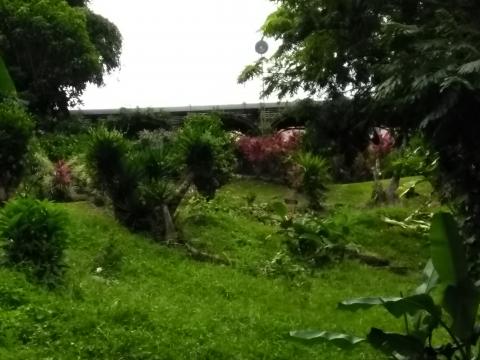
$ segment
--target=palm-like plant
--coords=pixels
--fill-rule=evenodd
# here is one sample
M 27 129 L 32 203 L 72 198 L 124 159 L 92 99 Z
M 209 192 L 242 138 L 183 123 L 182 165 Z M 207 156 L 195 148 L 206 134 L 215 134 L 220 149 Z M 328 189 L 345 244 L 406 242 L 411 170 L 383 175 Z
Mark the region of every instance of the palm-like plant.
M 212 197 L 219 186 L 225 180 L 231 167 L 229 159 L 233 157 L 228 137 L 221 128 L 221 124 L 217 119 L 206 116 L 190 117 L 173 140 L 156 142 L 146 146 L 144 139 L 133 145 L 126 141 L 121 133 L 101 128 L 92 133 L 92 143 L 87 158 L 97 185 L 106 191 L 112 201 L 116 217 L 130 228 L 150 231 L 157 239 L 169 242 L 178 241 L 174 224 L 176 210 L 193 183 L 199 192 L 207 197 Z
M 300 177 L 301 178 L 300 185 L 302 191 L 306 194 L 309 199 L 311 208 L 315 210 L 319 210 L 323 207 L 321 203 L 324 197 L 326 186 L 331 180 L 329 172 L 329 166 L 327 160 L 319 156 L 309 152 L 301 152 L 295 156 L 294 160 L 299 166 L 301 170 Z

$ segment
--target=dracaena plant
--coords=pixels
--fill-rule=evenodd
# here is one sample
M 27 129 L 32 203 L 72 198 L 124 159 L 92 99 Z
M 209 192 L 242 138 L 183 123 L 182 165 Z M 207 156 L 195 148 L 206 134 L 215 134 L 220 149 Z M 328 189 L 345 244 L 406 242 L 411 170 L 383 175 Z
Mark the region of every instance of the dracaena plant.
M 208 199 L 213 198 L 217 189 L 225 183 L 230 177 L 234 159 L 230 141 L 218 118 L 206 115 L 191 115 L 185 121 L 181 128 L 173 134 L 167 135 L 173 139 L 156 139 L 160 141 L 151 141 L 144 139 L 138 144 L 124 138 L 123 134 L 115 130 L 111 131 L 103 127 L 92 132 L 92 140 L 87 159 L 96 186 L 107 194 L 111 201 L 115 215 L 120 221 L 131 229 L 151 232 L 156 239 L 170 243 L 181 241 L 175 227 L 175 220 L 178 208 L 191 187 L 195 186 L 196 190 Z
M 372 327 L 366 338 L 325 331 L 292 331 L 291 336 L 306 340 L 328 341 L 341 348 L 350 348 L 365 341 L 393 358 L 405 360 L 430 359 L 469 360 L 478 359 L 479 350 L 476 346 L 480 333 L 476 320 L 480 298 L 479 291 L 468 274 L 465 250 L 455 221 L 452 215 L 447 213 L 438 213 L 433 218 L 430 235 L 431 245 L 431 258 L 424 270 L 424 282 L 410 295 L 403 297 L 367 297 L 344 301 L 338 304 L 338 308 L 345 311 L 356 311 L 381 306 L 397 319 L 403 319 L 405 324 L 405 333 L 394 333 Z M 439 345 L 434 345 L 431 339 L 446 339 L 444 335 L 436 337 L 438 331 L 448 335 L 448 340 Z M 436 302 L 431 293 L 434 288 L 440 290 L 442 297 L 440 302 Z

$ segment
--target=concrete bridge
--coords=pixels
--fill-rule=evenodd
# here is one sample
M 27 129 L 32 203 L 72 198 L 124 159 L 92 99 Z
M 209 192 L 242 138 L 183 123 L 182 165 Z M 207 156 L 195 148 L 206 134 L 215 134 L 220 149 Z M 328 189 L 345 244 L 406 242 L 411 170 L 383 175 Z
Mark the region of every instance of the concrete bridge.
M 177 126 L 182 123 L 183 119 L 190 114 L 201 114 L 216 113 L 221 117 L 227 129 L 232 130 L 238 130 L 251 133 L 262 133 L 264 129 L 270 128 L 277 129 L 292 126 L 286 119 L 281 116 L 284 109 L 293 104 L 286 102 L 280 103 L 259 103 L 223 105 L 188 106 L 176 107 L 154 108 L 133 108 L 109 109 L 75 110 L 71 111 L 72 114 L 80 115 L 92 119 L 98 119 L 117 116 L 121 113 L 149 111 L 166 113 L 171 116 L 171 121 L 173 126 Z

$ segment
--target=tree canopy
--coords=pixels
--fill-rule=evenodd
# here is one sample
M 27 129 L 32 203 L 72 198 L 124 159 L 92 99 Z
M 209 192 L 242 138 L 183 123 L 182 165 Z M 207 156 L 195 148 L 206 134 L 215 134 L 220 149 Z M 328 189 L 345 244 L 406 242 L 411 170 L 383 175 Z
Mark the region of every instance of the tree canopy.
M 440 155 L 441 180 L 445 196 L 450 199 L 457 198 L 471 244 L 480 238 L 479 230 L 480 218 L 480 151 L 478 143 L 480 124 L 477 118 L 480 106 L 480 1 L 469 0 L 277 0 L 278 8 L 266 20 L 262 28 L 263 34 L 281 41 L 278 50 L 269 58 L 261 58 L 254 64 L 247 66 L 239 77 L 240 83 L 261 75 L 265 84 L 264 96 L 277 92 L 280 97 L 303 90 L 310 93 L 334 98 L 341 94 L 368 100 L 369 114 L 378 122 L 407 131 L 421 128 Z
M 103 85 L 103 76 L 119 66 L 121 46 L 121 35 L 115 25 L 104 18 L 91 12 L 86 6 L 87 1 L 43 0 L 5 0 L 0 3 L 0 44 L 5 62 L 16 85 L 19 96 L 26 100 L 33 112 L 41 114 L 51 114 L 67 111 L 68 107 L 75 104 L 85 89 L 87 83 Z
M 421 1 L 416 0 L 378 1 L 354 0 L 279 0 L 277 10 L 268 16 L 262 28 L 265 35 L 281 41 L 280 48 L 269 58 L 262 58 L 254 64 L 246 66 L 238 81 L 243 82 L 267 72 L 263 79 L 266 85 L 263 96 L 278 92 L 281 97 L 303 90 L 313 94 L 369 96 L 377 100 L 376 104 L 389 106 L 413 116 L 406 125 L 407 119 L 403 118 L 401 125 L 418 126 L 422 121 L 422 126 L 442 116 L 467 92 L 475 92 L 480 86 L 480 24 L 477 20 L 480 13 L 480 5 L 477 1 L 465 0 Z

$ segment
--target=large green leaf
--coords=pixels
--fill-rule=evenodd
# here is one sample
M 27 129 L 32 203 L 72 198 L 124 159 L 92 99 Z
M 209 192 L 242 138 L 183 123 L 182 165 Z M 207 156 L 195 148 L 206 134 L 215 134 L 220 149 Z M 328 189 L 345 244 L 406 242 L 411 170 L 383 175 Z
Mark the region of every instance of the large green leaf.
M 423 283 L 415 290 L 415 294 L 428 294 L 432 289 L 436 287 L 438 280 L 438 274 L 433 265 L 433 264 L 432 260 L 429 260 L 426 265 L 423 271 Z
M 435 305 L 433 299 L 427 294 L 419 294 L 407 297 L 392 297 L 388 298 L 384 297 L 372 297 L 353 299 L 344 301 L 338 304 L 339 309 L 354 311 L 371 308 L 371 307 L 380 305 L 385 307 L 391 314 L 398 318 L 406 314 L 415 315 L 418 311 L 423 310 L 428 312 L 434 316 L 440 316 L 440 311 L 439 307 Z
M 331 343 L 340 348 L 345 349 L 349 349 L 360 343 L 365 341 L 365 339 L 354 336 L 351 335 L 333 332 L 312 330 L 302 330 L 300 331 L 291 331 L 289 336 L 299 339 L 310 341 L 326 341 Z
M 459 233 L 457 225 L 452 215 L 447 213 L 438 213 L 433 218 L 431 232 L 432 260 L 441 280 L 448 285 L 444 293 L 443 304 L 445 309 L 452 316 L 452 329 L 455 335 L 464 341 L 469 341 L 472 335 L 479 304 L 480 298 L 476 288 L 468 276 L 466 255 L 464 245 Z
M 474 330 L 480 299 L 478 291 L 471 281 L 468 280 L 458 285 L 451 285 L 447 287 L 444 293 L 444 297 L 443 302 L 445 310 L 451 315 L 453 323 L 452 324 L 452 332 L 463 341 L 467 342 L 471 340 Z
M 367 337 L 367 341 L 374 347 L 389 355 L 396 354 L 409 358 L 420 359 L 424 349 L 424 344 L 418 339 L 412 336 L 395 333 L 388 333 L 373 327 Z
M 10 76 L 6 66 L 1 56 L 0 57 L 0 93 L 7 96 L 15 96 L 16 92 L 14 84 Z
M 452 215 L 448 213 L 441 212 L 434 215 L 430 232 L 431 250 L 432 261 L 441 281 L 447 284 L 455 285 L 464 281 L 468 278 L 466 257 L 463 243 L 460 237 L 457 225 Z

